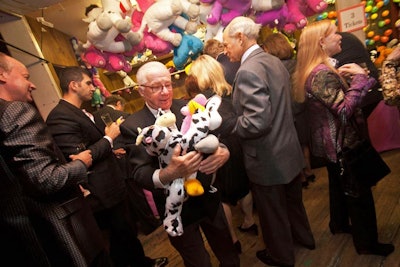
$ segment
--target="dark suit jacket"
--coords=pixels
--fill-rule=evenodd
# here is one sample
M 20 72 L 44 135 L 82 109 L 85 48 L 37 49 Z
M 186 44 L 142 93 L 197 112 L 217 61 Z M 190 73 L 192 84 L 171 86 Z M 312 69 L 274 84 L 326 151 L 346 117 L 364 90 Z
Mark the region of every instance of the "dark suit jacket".
M 0 126 L 1 138 L 0 147 L 4 160 L 12 171 L 14 177 L 8 177 L 9 181 L 13 180 L 21 186 L 21 193 L 32 224 L 53 266 L 87 266 L 104 247 L 102 236 L 89 207 L 84 200 L 77 184 L 86 178 L 86 166 L 80 161 L 75 161 L 63 164 L 64 160 L 61 155 L 59 159 L 50 135 L 43 120 L 38 113 L 30 104 L 19 102 L 11 102 L 5 110 L 3 115 L 0 119 Z M 20 214 L 15 213 L 11 212 L 21 210 L 21 202 L 9 201 L 8 207 L 8 221 L 15 221 L 15 226 L 25 227 L 27 218 Z M 1 199 L 7 198 L 7 192 L 2 188 Z M 22 257 L 16 250 L 16 257 Z M 1 226 L 1 231 L 7 230 Z M 7 172 L 3 168 L 1 173 Z M 0 216 L 4 219 L 5 213 Z M 1 233 L 2 239 L 6 236 Z M 18 184 L 13 188 L 19 188 Z M 32 245 L 26 242 L 26 246 Z
M 126 189 L 123 174 L 118 165 L 117 160 L 112 152 L 112 149 L 107 139 L 103 138 L 104 129 L 100 129 L 78 108 L 64 100 L 60 100 L 59 104 L 49 113 L 46 122 L 54 139 L 66 158 L 71 154 L 76 154 L 79 149 L 90 149 L 93 159 L 93 164 L 89 171 L 88 181 L 82 185 L 92 193 L 88 197 L 93 210 L 97 211 L 109 208 L 121 202 L 126 196 Z
M 165 198 L 163 190 L 159 189 L 155 189 L 152 179 L 154 171 L 159 168 L 158 158 L 149 156 L 142 145 L 136 146 L 135 141 L 138 134 L 137 129 L 138 127 L 142 128 L 154 124 L 155 118 L 145 104 L 143 109 L 129 116 L 121 126 L 121 132 L 123 136 L 129 156 L 129 160 L 131 164 L 132 170 L 130 177 L 134 179 L 139 185 L 148 190 L 153 191 L 157 207 L 162 215 L 164 214 Z M 184 226 L 200 220 L 206 216 L 213 218 L 215 215 L 220 204 L 220 198 L 218 193 L 209 193 L 209 187 L 211 183 L 212 177 L 199 172 L 197 177 L 202 184 L 205 190 L 204 195 L 197 197 L 191 197 L 184 202 L 181 217 Z M 180 112 L 181 107 L 185 105 L 187 101 L 181 100 L 174 100 L 170 110 L 176 115 L 178 129 L 182 125 L 183 116 Z
M 232 103 L 237 112 L 238 118 L 234 131 L 241 138 L 246 168 L 250 181 L 257 184 L 266 186 L 271 185 L 286 184 L 293 180 L 300 172 L 304 166 L 304 157 L 299 143 L 294 125 L 291 106 L 290 89 L 290 78 L 288 72 L 280 60 L 276 57 L 265 52 L 260 48 L 256 48 L 241 65 L 235 78 Z

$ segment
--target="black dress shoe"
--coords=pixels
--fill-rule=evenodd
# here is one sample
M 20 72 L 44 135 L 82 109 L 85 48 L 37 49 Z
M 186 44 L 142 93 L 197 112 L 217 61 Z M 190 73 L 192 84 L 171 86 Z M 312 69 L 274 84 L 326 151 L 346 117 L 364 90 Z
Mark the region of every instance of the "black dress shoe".
M 352 226 L 348 225 L 341 227 L 335 226 L 335 225 L 330 223 L 329 225 L 330 231 L 333 235 L 338 234 L 351 234 L 351 227 Z
M 270 255 L 267 253 L 265 249 L 264 250 L 258 251 L 256 253 L 257 258 L 264 263 L 271 266 L 289 267 L 294 267 L 294 265 L 289 265 L 280 263 L 272 259 Z
M 394 245 L 390 244 L 376 243 L 374 246 L 366 248 L 356 248 L 356 250 L 358 254 L 369 255 L 377 255 L 386 257 L 387 256 L 393 252 L 395 248 Z
M 167 265 L 168 263 L 168 258 L 166 257 L 161 257 L 159 258 L 153 259 L 153 262 L 152 267 L 163 267 Z
M 238 253 L 236 254 L 241 254 L 242 252 L 241 244 L 239 240 L 234 243 L 235 251 Z
M 253 234 L 258 235 L 258 228 L 256 224 L 251 225 L 250 227 L 246 228 L 244 228 L 241 226 L 238 227 L 239 231 L 244 232 L 251 233 L 255 233 Z

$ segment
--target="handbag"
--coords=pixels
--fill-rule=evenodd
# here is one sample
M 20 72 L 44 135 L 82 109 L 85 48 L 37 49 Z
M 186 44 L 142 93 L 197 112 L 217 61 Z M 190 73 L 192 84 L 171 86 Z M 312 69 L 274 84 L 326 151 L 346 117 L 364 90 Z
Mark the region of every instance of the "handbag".
M 396 106 L 400 107 L 400 72 L 396 62 L 388 61 L 383 61 L 382 72 L 381 82 L 382 86 L 382 93 L 385 104 L 392 106 Z
M 337 153 L 338 160 L 340 167 L 340 175 L 344 192 L 347 196 L 358 197 L 370 188 L 375 185 L 391 171 L 378 152 L 377 152 L 368 139 L 362 138 L 358 127 L 354 127 L 360 139 L 350 146 L 344 146 L 341 151 Z M 345 130 L 347 123 L 347 121 L 343 112 L 340 120 L 342 132 L 342 144 L 344 144 Z

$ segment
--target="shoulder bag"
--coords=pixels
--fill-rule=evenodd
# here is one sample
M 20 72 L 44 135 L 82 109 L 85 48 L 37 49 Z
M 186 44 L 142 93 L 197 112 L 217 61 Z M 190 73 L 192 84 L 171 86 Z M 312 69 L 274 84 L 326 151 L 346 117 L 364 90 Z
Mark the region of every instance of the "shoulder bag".
M 354 197 L 358 197 L 371 187 L 375 185 L 383 178 L 390 173 L 390 169 L 379 154 L 375 149 L 367 138 L 362 138 L 359 128 L 355 124 L 354 118 L 349 120 L 354 126 L 360 139 L 350 146 L 343 146 L 341 151 L 337 153 L 338 160 L 341 170 L 340 174 L 345 195 Z M 347 124 L 347 120 L 343 112 L 340 118 L 340 127 L 342 130 L 342 144 L 344 144 L 345 130 Z M 338 141 L 336 137 L 336 142 Z

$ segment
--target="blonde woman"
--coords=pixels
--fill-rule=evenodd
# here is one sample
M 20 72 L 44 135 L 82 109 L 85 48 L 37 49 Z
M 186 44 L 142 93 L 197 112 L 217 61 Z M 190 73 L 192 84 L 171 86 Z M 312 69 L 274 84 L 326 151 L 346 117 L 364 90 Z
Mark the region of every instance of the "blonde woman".
M 337 27 L 328 20 L 312 23 L 307 26 L 301 34 L 298 46 L 297 63 L 294 75 L 294 99 L 299 102 L 306 102 L 308 121 L 311 133 L 311 151 L 316 156 L 326 158 L 329 183 L 330 219 L 329 226 L 332 234 L 351 233 L 356 251 L 360 254 L 372 254 L 386 256 L 394 251 L 394 246 L 390 244 L 383 244 L 378 242 L 376 216 L 373 197 L 370 188 L 358 197 L 345 196 L 340 179 L 340 169 L 337 159 L 336 153 L 341 150 L 341 134 L 337 135 L 340 123 L 340 116 L 344 115 L 347 119 L 354 118 L 358 123 L 364 120 L 359 108 L 360 102 L 367 92 L 376 81 L 368 76 L 367 72 L 357 64 L 346 64 L 335 70 L 335 61 L 330 57 L 341 51 L 341 37 L 337 32 Z M 355 129 L 346 126 L 346 135 L 344 139 L 344 144 L 349 145 L 356 141 L 358 137 L 355 133 Z
M 251 193 L 249 189 L 249 181 L 244 167 L 243 156 L 237 136 L 231 134 L 233 128 L 236 122 L 236 117 L 230 99 L 226 97 L 231 94 L 232 87 L 227 82 L 224 77 L 224 73 L 222 65 L 212 57 L 207 55 L 202 55 L 192 63 L 191 73 L 187 79 L 186 85 L 192 84 L 187 89 L 192 97 L 199 92 L 209 97 L 215 94 L 223 97 L 223 101 L 218 111 L 221 115 L 223 119 L 223 124 L 213 133 L 220 137 L 221 142 L 228 146 L 230 153 L 230 158 L 226 164 L 218 170 L 216 180 L 214 185 L 220 192 L 222 196 L 222 203 L 227 219 L 231 234 L 232 240 L 238 253 L 241 253 L 241 246 L 234 229 L 232 222 L 232 215 L 230 205 L 236 205 L 238 202 L 244 215 L 242 224 L 238 228 L 242 231 L 251 232 L 258 235 L 258 229 L 253 217 L 253 202 Z

